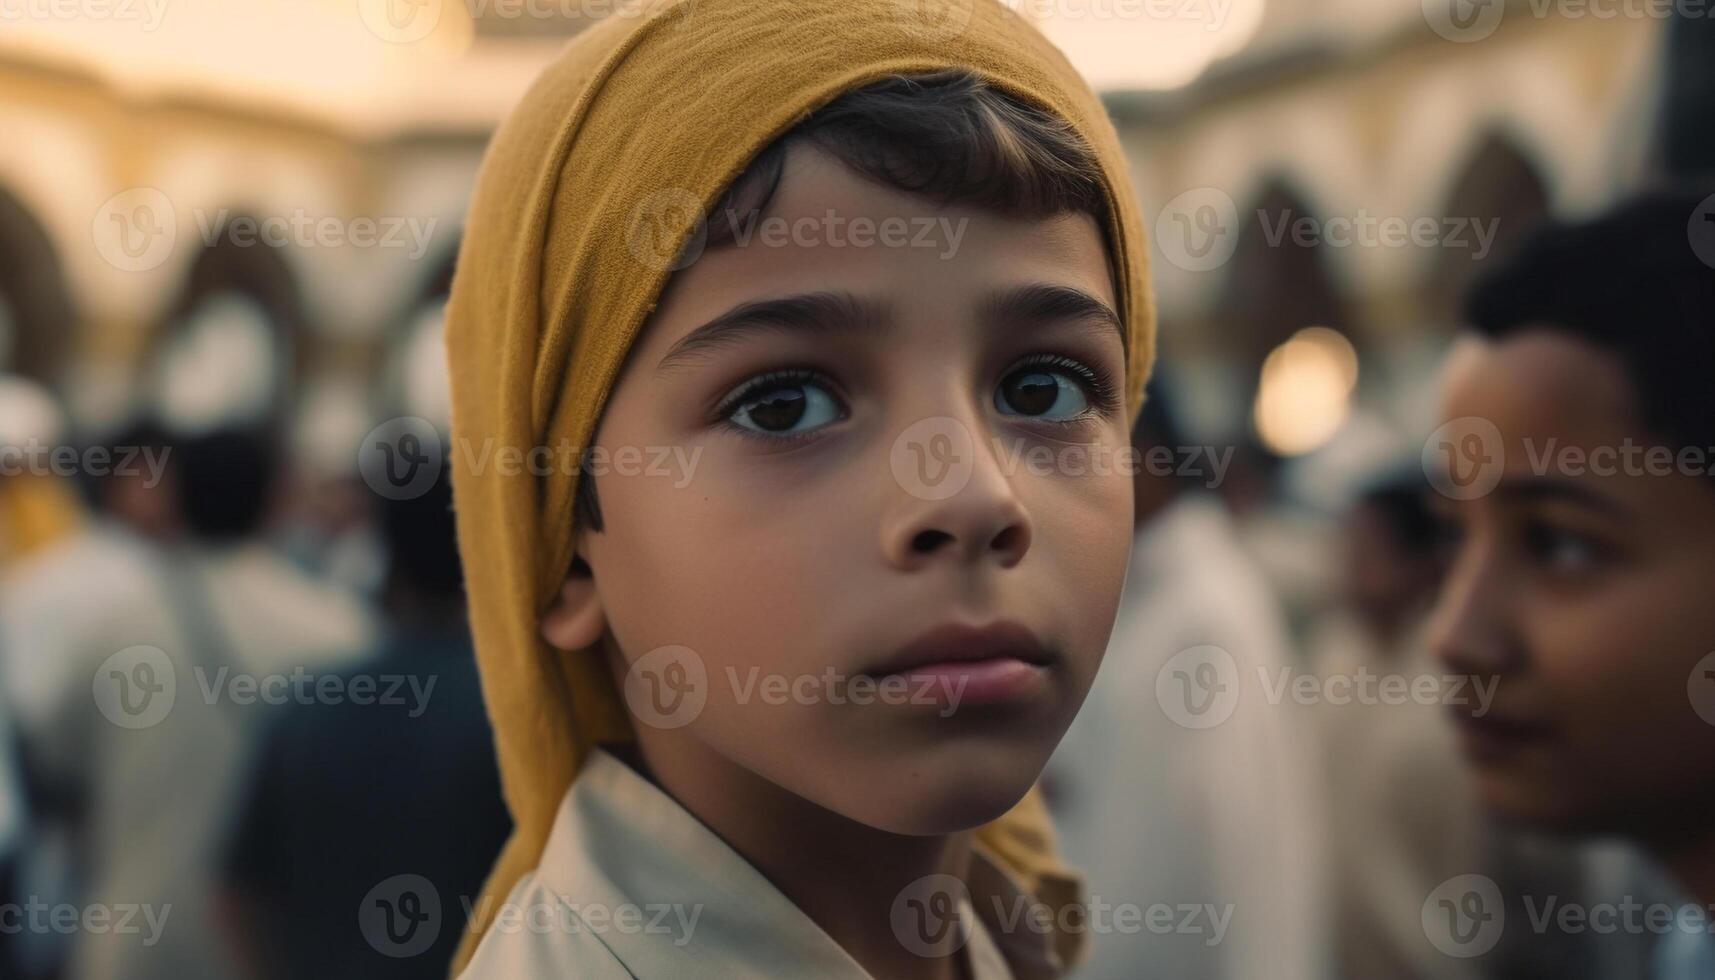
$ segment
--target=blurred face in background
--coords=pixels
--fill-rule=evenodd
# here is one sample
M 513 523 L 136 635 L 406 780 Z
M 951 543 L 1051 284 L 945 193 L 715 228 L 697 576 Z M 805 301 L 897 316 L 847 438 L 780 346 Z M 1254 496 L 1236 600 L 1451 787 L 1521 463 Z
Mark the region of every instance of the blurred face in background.
M 1342 597 L 1349 610 L 1385 653 L 1397 651 L 1397 644 L 1414 628 L 1421 625 L 1425 610 L 1434 599 L 1444 566 L 1438 544 L 1414 525 L 1417 515 L 1404 512 L 1415 505 L 1426 519 L 1421 502 L 1408 501 L 1402 491 L 1387 498 L 1367 497 L 1352 507 L 1343 520 L 1339 545 Z
M 1570 335 L 1533 327 L 1493 341 L 1472 341 L 1453 358 L 1445 404 L 1445 419 L 1483 418 L 1498 428 L 1505 453 L 1497 486 L 1477 499 L 1439 502 L 1455 533 L 1452 567 L 1432 624 L 1437 653 L 1454 672 L 1498 683 L 1493 705 L 1483 718 L 1472 705 L 1454 708 L 1464 748 L 1485 801 L 1501 815 L 1553 828 L 1664 837 L 1688 831 L 1703 834 L 1715 795 L 1715 727 L 1714 677 L 1701 677 L 1715 662 L 1715 587 L 1715 478 L 1683 472 L 1654 473 L 1619 456 L 1602 474 L 1580 463 L 1629 446 L 1676 450 L 1643 426 L 1632 385 L 1618 357 Z
M 113 517 L 138 534 L 157 539 L 166 538 L 177 530 L 177 488 L 170 468 L 160 479 L 141 473 L 111 476 L 102 489 L 102 505 Z

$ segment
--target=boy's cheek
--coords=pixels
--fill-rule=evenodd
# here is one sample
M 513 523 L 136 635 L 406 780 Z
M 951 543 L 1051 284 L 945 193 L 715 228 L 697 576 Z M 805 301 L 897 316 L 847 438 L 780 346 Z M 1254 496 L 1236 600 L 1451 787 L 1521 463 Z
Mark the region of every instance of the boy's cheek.
M 1689 692 L 1693 671 L 1703 655 L 1715 648 L 1715 616 L 1705 608 L 1709 604 L 1667 583 L 1639 583 L 1545 618 L 1529 642 L 1535 655 L 1534 678 L 1519 678 L 1525 684 L 1540 684 L 1564 733 L 1563 749 L 1555 763 L 1558 794 L 1585 798 L 1585 806 L 1605 809 L 1643 795 L 1657 798 L 1678 792 L 1674 784 L 1715 775 L 1715 730 L 1696 715 Z M 1505 702 L 1507 683 L 1503 680 L 1497 700 Z
M 663 644 L 681 644 L 696 648 L 710 671 L 724 681 L 727 669 L 763 665 L 788 673 L 806 665 L 798 661 L 813 654 L 818 646 L 814 629 L 823 619 L 829 599 L 836 593 L 813 560 L 827 540 L 779 526 L 748 531 L 728 519 L 709 516 L 700 502 L 665 500 L 661 509 L 642 510 L 628 517 L 613 539 L 615 561 L 607 567 L 613 574 L 602 591 L 617 637 L 630 640 L 625 649 L 647 650 Z
M 1073 709 L 1081 705 L 1093 684 L 1112 638 L 1122 592 L 1128 549 L 1125 553 L 1104 556 L 1089 565 L 1081 565 L 1078 573 L 1066 577 L 1074 584 L 1069 589 L 1066 582 L 1061 582 L 1057 591 L 1060 622 L 1067 631 L 1063 653 L 1065 657 L 1067 692 L 1073 699 Z M 1100 550 L 1084 552 L 1086 556 L 1103 554 Z

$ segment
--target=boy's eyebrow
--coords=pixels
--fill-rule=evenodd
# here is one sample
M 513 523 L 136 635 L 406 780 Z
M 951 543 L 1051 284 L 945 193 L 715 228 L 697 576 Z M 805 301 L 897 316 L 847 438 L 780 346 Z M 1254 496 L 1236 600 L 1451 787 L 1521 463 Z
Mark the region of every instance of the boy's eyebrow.
M 1576 481 L 1547 477 L 1506 478 L 1496 486 L 1495 493 L 1513 502 L 1523 503 L 1564 501 L 1614 517 L 1630 517 L 1630 509 L 1613 498 Z
M 759 331 L 820 332 L 886 331 L 891 323 L 889 306 L 842 291 L 822 291 L 744 303 L 708 321 L 681 338 L 657 364 L 657 373 L 682 365 L 710 351 L 739 342 Z M 1126 332 L 1120 318 L 1110 305 L 1084 290 L 1062 284 L 1032 283 L 993 293 L 980 303 L 978 313 L 981 320 L 1018 326 L 1052 322 L 1087 322 L 1116 332 L 1124 345 Z
M 1110 305 L 1084 290 L 1061 284 L 1035 283 L 1012 288 L 985 298 L 979 309 L 979 315 L 986 321 L 1006 321 L 1023 325 L 1057 321 L 1064 322 L 1086 321 L 1110 328 L 1118 334 L 1123 345 L 1126 340 L 1125 327 L 1118 315 Z
M 885 330 L 889 321 L 889 310 L 885 305 L 841 291 L 808 293 L 744 303 L 701 325 L 679 340 L 657 365 L 657 372 L 666 370 L 714 349 L 732 344 L 751 334 L 762 331 L 810 332 Z

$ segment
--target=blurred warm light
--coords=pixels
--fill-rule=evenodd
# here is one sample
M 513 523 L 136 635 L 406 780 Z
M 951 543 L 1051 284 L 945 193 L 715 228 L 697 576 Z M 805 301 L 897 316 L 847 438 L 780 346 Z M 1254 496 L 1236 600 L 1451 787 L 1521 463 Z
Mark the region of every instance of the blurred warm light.
M 148 98 L 174 96 L 277 108 L 361 130 L 389 130 L 415 118 L 493 122 L 523 90 L 560 42 L 549 36 L 534 50 L 527 44 L 477 44 L 474 12 L 510 8 L 452 0 L 131 0 L 66 7 L 79 15 L 0 16 L 0 59 L 24 59 L 94 74 L 129 95 Z M 1214 61 L 1238 52 L 1254 38 L 1268 0 L 1002 0 L 1041 28 L 1099 90 L 1171 89 L 1190 83 Z M 27 9 L 60 10 L 47 0 Z
M 141 0 L 124 6 L 127 16 L 21 17 L 6 20 L 0 36 L 0 54 L 13 53 L 94 72 L 120 88 L 142 94 L 183 94 L 277 105 L 318 114 L 328 107 L 387 99 L 419 82 L 424 72 L 458 58 L 470 47 L 475 30 L 466 4 L 449 0 L 424 0 L 436 4 L 433 31 L 401 44 L 371 24 L 373 0 Z
M 1009 6 L 1031 18 L 1098 90 L 1172 89 L 1188 84 L 1216 60 L 1236 53 L 1252 40 L 1264 16 L 1267 0 L 1231 0 L 1228 4 L 1197 0 L 1003 0 Z
M 1269 450 L 1283 456 L 1301 455 L 1318 448 L 1328 441 L 1347 420 L 1358 373 L 1357 355 L 1347 338 L 1326 327 L 1312 327 L 1300 331 L 1269 354 L 1264 363 L 1254 409 L 1254 422 L 1259 437 Z
M 1338 364 L 1348 392 L 1355 390 L 1359 373 L 1359 360 L 1355 347 L 1342 333 L 1327 327 L 1315 326 L 1298 331 L 1291 340 L 1320 347 L 1332 361 Z

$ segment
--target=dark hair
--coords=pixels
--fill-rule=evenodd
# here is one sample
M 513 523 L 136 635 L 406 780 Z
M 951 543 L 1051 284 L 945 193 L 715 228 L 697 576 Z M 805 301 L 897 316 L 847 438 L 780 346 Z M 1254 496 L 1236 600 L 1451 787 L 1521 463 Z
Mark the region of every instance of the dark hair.
M 221 430 L 179 441 L 176 451 L 179 479 L 179 510 L 189 530 L 204 541 L 219 542 L 241 539 L 259 530 L 265 516 L 279 468 L 275 443 L 268 433 L 250 430 Z
M 93 510 L 105 511 L 110 503 L 104 494 L 112 484 L 135 470 L 119 465 L 137 452 L 160 453 L 169 464 L 173 453 L 171 432 L 151 415 L 143 414 L 130 419 L 123 425 L 92 445 L 102 449 L 113 466 L 99 473 L 86 471 L 79 474 L 78 485 L 85 501 Z
M 399 499 L 376 499 L 379 530 L 388 555 L 388 581 L 391 588 L 403 588 L 425 599 L 453 600 L 462 597 L 462 576 L 457 544 L 449 466 L 443 463 L 435 482 L 422 494 Z
M 1360 489 L 1357 501 L 1358 506 L 1372 508 L 1402 550 L 1415 555 L 1432 554 L 1442 542 L 1444 529 L 1430 504 L 1432 487 L 1419 467 L 1387 473 Z
M 1134 422 L 1130 438 L 1133 446 L 1142 449 L 1165 447 L 1178 451 L 1189 444 L 1172 401 L 1167 395 L 1168 379 L 1159 368 L 1151 378 L 1143 403 Z
M 1105 222 L 1106 202 L 1100 168 L 1090 147 L 1067 121 L 1000 91 L 966 70 L 952 69 L 918 75 L 895 75 L 838 97 L 759 152 L 711 210 L 706 248 L 732 243 L 736 230 L 765 210 L 778 188 L 789 148 L 803 143 L 835 157 L 863 178 L 945 205 L 962 204 L 1012 216 L 1036 218 L 1081 211 Z
M 1106 241 L 1108 212 L 1102 172 L 1092 148 L 1068 121 L 992 86 L 966 69 L 947 69 L 928 73 L 891 76 L 842 95 L 811 114 L 759 153 L 710 210 L 704 249 L 718 248 L 734 242 L 738 231 L 760 217 L 778 190 L 789 148 L 804 143 L 830 154 L 863 178 L 945 205 L 962 204 L 1014 217 L 1043 218 L 1065 213 L 1088 213 L 1098 220 L 1111 259 L 1112 243 Z M 581 476 L 576 496 L 576 520 L 597 532 L 603 525 L 592 478 Z
M 1530 235 L 1507 261 L 1481 275 L 1465 299 L 1465 319 L 1478 333 L 1496 339 L 1527 327 L 1544 327 L 1593 343 L 1617 356 L 1629 377 L 1644 425 L 1679 448 L 1715 446 L 1715 276 L 1715 222 L 1701 228 L 1692 221 L 1709 191 L 1664 190 L 1633 200 L 1590 222 L 1548 224 Z

